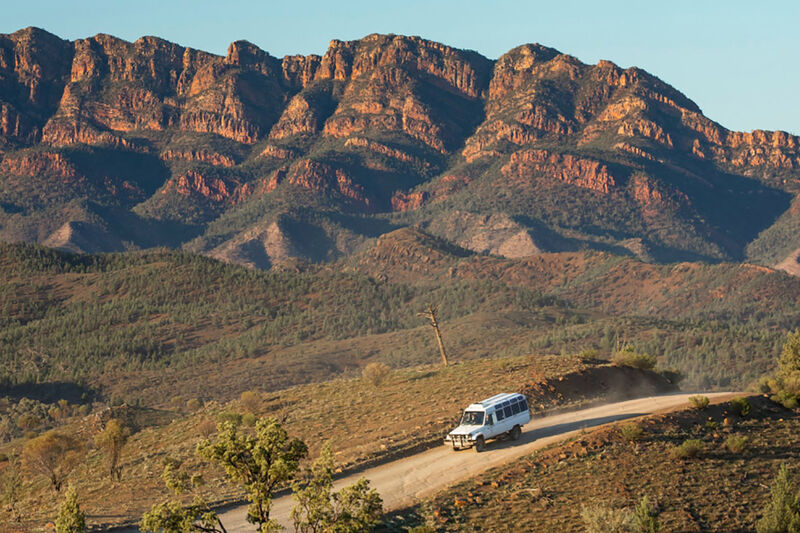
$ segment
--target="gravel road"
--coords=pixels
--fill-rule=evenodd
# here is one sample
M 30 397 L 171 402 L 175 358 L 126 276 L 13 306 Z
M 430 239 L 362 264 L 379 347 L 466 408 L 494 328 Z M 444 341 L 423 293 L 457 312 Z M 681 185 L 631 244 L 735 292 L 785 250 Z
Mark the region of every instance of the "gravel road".
M 456 452 L 447 446 L 440 446 L 418 454 L 380 465 L 340 479 L 335 482 L 335 490 L 351 483 L 363 476 L 370 480 L 371 485 L 382 495 L 385 511 L 397 510 L 408 506 L 462 480 L 475 476 L 493 467 L 499 466 L 577 433 L 582 429 L 601 425 L 620 420 L 674 409 L 686 405 L 690 394 L 680 393 L 618 402 L 571 412 L 533 419 L 525 427 L 521 438 L 517 441 L 489 441 L 486 452 L 478 453 L 471 449 Z M 228 533 L 254 532 L 256 527 L 246 522 L 246 506 L 238 506 L 224 511 L 221 516 Z M 294 503 L 290 495 L 274 499 L 271 515 L 289 528 L 289 512 Z M 705 393 L 710 399 L 731 395 L 731 393 Z

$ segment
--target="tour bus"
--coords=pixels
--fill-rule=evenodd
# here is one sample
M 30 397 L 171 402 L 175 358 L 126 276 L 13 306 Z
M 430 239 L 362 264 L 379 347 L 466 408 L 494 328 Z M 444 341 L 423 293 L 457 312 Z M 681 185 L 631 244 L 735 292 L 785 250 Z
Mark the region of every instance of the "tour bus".
M 514 441 L 520 438 L 522 426 L 530 421 L 530 415 L 527 401 L 524 395 L 515 393 L 501 393 L 484 400 L 478 403 L 469 405 L 464 412 L 459 426 L 449 433 L 444 441 L 452 443 L 454 450 L 466 448 L 474 446 L 477 452 L 483 451 L 488 439 L 508 434 Z

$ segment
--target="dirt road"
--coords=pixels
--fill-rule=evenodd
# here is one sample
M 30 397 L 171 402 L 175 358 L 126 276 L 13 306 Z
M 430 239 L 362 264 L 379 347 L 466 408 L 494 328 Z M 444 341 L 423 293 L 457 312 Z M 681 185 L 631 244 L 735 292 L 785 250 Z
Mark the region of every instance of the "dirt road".
M 336 489 L 356 481 L 360 477 L 366 477 L 383 498 L 385 511 L 390 511 L 406 507 L 462 480 L 475 476 L 488 469 L 504 464 L 538 449 L 566 438 L 585 428 L 596 426 L 619 420 L 676 408 L 686 404 L 690 394 L 680 393 L 625 401 L 547 417 L 533 419 L 524 429 L 522 436 L 518 441 L 489 441 L 486 452 L 478 453 L 471 449 L 457 452 L 446 446 L 441 446 L 416 455 L 390 462 L 338 480 L 335 484 Z M 255 527 L 246 522 L 246 505 L 224 511 L 221 516 L 229 533 L 255 532 Z M 294 503 L 292 496 L 284 496 L 274 500 L 271 515 L 289 528 L 289 512 Z M 706 395 L 711 398 L 730 395 L 730 393 L 711 393 Z

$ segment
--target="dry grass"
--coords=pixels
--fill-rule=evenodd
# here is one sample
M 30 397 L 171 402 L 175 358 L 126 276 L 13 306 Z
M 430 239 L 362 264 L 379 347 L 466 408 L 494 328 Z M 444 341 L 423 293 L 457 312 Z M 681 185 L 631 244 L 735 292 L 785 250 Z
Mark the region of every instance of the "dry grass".
M 227 413 L 251 410 L 258 416 L 273 416 L 284 420 L 289 432 L 308 442 L 313 457 L 325 441 L 332 440 L 338 466 L 347 469 L 401 455 L 438 443 L 456 421 L 464 405 L 502 390 L 520 390 L 547 378 L 554 378 L 586 368 L 580 359 L 554 356 L 530 357 L 510 358 L 511 363 L 500 364 L 497 360 L 480 360 L 457 363 L 446 368 L 426 366 L 394 371 L 391 378 L 378 388 L 360 378 L 342 379 L 294 387 L 281 392 L 245 394 L 243 398 L 223 405 L 211 401 L 197 412 L 189 415 L 173 414 L 173 421 L 144 429 L 132 435 L 122 454 L 122 482 L 112 482 L 105 473 L 102 454 L 90 449 L 86 458 L 69 479 L 75 486 L 90 525 L 108 524 L 135 521 L 154 503 L 167 495 L 160 477 L 164 457 L 180 458 L 189 471 L 200 471 L 207 482 L 203 489 L 207 498 L 214 501 L 240 500 L 243 495 L 224 483 L 221 471 L 200 463 L 194 451 L 198 440 L 214 431 L 209 421 Z M 44 479 L 37 478 L 27 481 L 22 506 L 26 519 L 24 531 L 35 530 L 56 515 L 57 502 Z M 3 453 L 18 453 L 21 442 L 17 441 L 0 448 Z M 6 521 L 5 511 L 0 511 L 0 523 Z M 545 399 L 551 406 L 556 400 Z

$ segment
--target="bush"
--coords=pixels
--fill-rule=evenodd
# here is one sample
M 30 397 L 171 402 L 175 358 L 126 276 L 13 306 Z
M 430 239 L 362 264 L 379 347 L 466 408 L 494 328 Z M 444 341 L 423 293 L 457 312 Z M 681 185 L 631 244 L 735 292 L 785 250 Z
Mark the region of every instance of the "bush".
M 16 424 L 19 428 L 25 431 L 30 431 L 40 426 L 42 422 L 40 418 L 35 415 L 31 413 L 26 413 L 17 418 Z
M 647 496 L 643 496 L 640 501 L 634 509 L 633 516 L 633 526 L 632 530 L 638 533 L 659 533 L 660 526 L 658 518 L 659 512 L 653 505 L 651 505 Z
M 220 423 L 228 422 L 237 427 L 242 424 L 242 414 L 236 412 L 230 411 L 224 411 L 219 413 L 217 418 Z
M 633 350 L 632 347 L 625 347 L 615 353 L 612 359 L 612 363 L 617 366 L 627 366 L 643 370 L 652 370 L 655 366 L 657 362 L 656 357 L 645 353 L 640 353 Z
M 257 420 L 257 417 L 252 413 L 247 413 L 242 416 L 242 424 L 247 427 L 254 427 Z
M 202 402 L 199 399 L 195 398 L 190 398 L 186 403 L 186 407 L 189 412 L 195 412 L 199 410 L 202 406 Z
M 588 348 L 590 349 L 585 349 L 578 354 L 579 359 L 585 362 L 589 362 L 596 361 L 599 357 L 599 353 L 597 349 L 593 348 Z
M 700 411 L 705 410 L 708 406 L 710 402 L 709 398 L 707 396 L 699 395 L 689 397 L 689 401 L 693 409 Z
M 595 505 L 582 508 L 581 515 L 586 533 L 630 533 L 633 521 L 633 515 L 626 509 L 615 509 L 605 505 Z
M 433 527 L 425 525 L 419 525 L 421 526 L 416 526 L 412 527 L 407 530 L 407 533 L 436 533 L 436 531 Z
M 730 401 L 730 405 L 731 411 L 739 417 L 743 417 L 749 414 L 751 410 L 751 405 L 748 400 L 744 397 L 735 397 Z
M 635 423 L 629 423 L 624 425 L 620 429 L 620 433 L 624 439 L 630 442 L 635 442 L 641 439 L 643 432 L 643 430 L 641 426 Z
M 56 533 L 84 533 L 87 531 L 86 526 L 85 514 L 80 508 L 74 488 L 71 485 L 67 490 L 65 498 L 60 507 L 58 516 L 55 522 L 55 527 Z
M 725 445 L 728 450 L 732 453 L 737 454 L 742 453 L 747 447 L 748 437 L 741 435 L 730 435 L 726 440 Z
M 385 380 L 391 371 L 390 367 L 384 363 L 374 362 L 365 366 L 362 372 L 362 377 L 374 386 L 380 386 Z
M 794 484 L 790 479 L 786 464 L 782 465 L 776 478 L 770 489 L 770 501 L 764 510 L 762 518 L 756 523 L 756 532 L 761 533 L 772 533 L 795 532 L 800 531 L 800 505 Z
M 799 403 L 797 396 L 789 391 L 785 390 L 781 390 L 776 394 L 771 396 L 770 400 L 782 406 L 787 409 L 796 409 Z
M 241 404 L 244 409 L 251 413 L 257 413 L 261 409 L 263 402 L 261 395 L 258 391 L 250 390 L 242 392 L 240 398 Z
M 216 431 L 216 425 L 214 421 L 207 418 L 200 421 L 197 426 L 198 432 L 202 437 L 207 438 L 213 435 Z
M 678 446 L 677 446 L 671 450 L 671 456 L 676 459 L 682 459 L 693 458 L 699 455 L 704 449 L 705 445 L 700 439 L 688 439 Z

